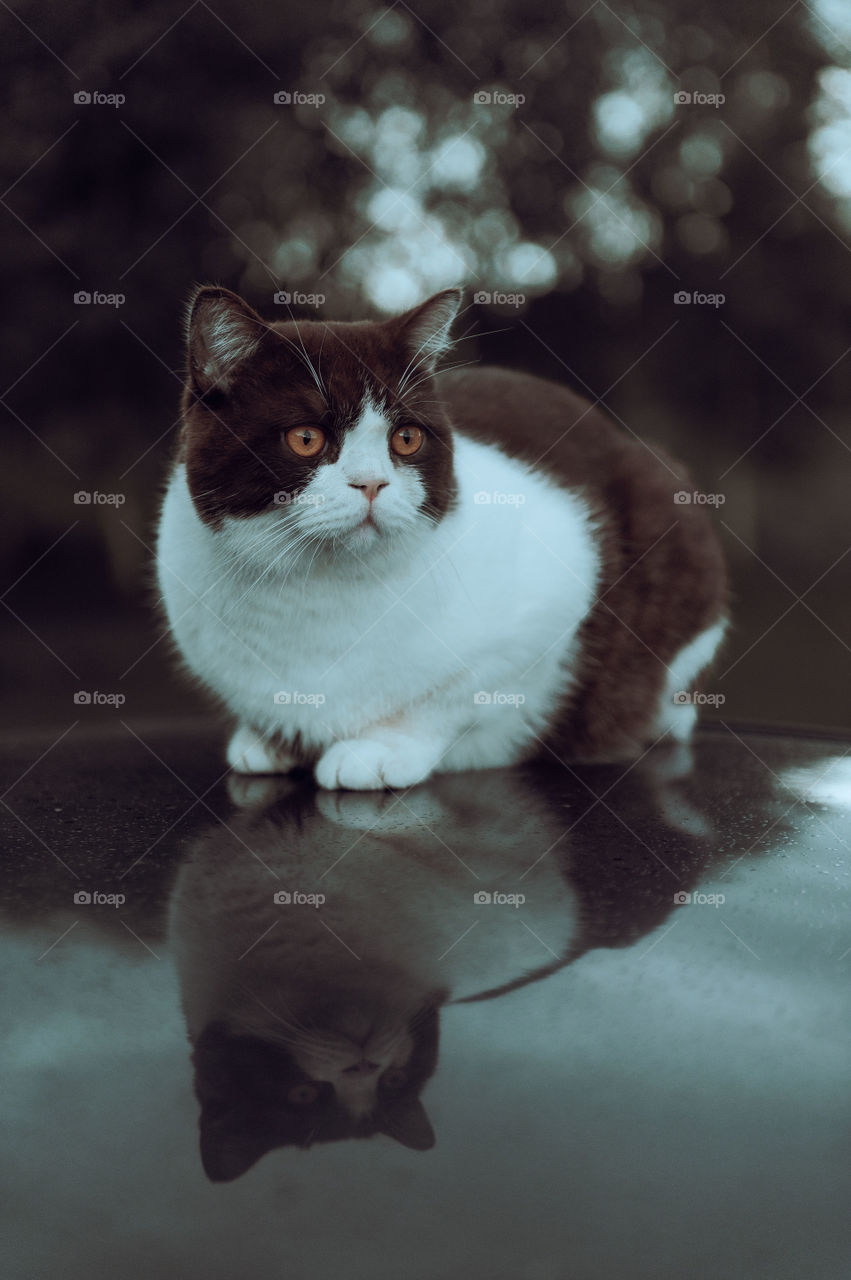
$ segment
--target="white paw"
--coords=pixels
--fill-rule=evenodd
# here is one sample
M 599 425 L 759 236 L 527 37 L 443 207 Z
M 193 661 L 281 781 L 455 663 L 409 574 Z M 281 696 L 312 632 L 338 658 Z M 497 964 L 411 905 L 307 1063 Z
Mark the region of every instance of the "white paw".
M 365 739 L 345 740 L 336 743 L 322 755 L 316 766 L 315 775 L 318 785 L 327 790 L 341 789 L 362 790 L 401 789 L 416 785 L 427 778 L 440 758 L 433 744 L 400 734 L 391 740 Z
M 284 751 L 275 750 L 250 729 L 241 726 L 234 733 L 228 745 L 226 756 L 228 764 L 237 772 L 243 774 L 268 774 L 287 773 L 298 764 L 295 757 Z

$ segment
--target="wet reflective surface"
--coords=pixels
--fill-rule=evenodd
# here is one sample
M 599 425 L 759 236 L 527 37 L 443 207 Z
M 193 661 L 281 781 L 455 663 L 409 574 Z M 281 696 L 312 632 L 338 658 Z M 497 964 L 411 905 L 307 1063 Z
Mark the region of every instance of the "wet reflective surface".
M 693 757 L 657 749 L 636 766 L 514 771 L 448 776 L 403 794 L 316 793 L 308 780 L 222 777 L 220 730 L 200 724 L 168 729 L 139 725 L 32 739 L 3 750 L 2 966 L 5 1276 L 87 1276 L 158 1275 L 565 1280 L 610 1277 L 843 1277 L 848 1274 L 851 1023 L 851 756 L 848 743 L 718 728 L 699 737 Z

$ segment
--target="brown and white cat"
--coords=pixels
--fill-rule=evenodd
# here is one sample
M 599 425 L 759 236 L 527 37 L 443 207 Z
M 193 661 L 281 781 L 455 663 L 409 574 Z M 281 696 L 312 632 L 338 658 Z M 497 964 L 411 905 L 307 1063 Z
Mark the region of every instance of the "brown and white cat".
M 204 287 L 191 302 L 181 444 L 163 504 L 157 554 L 158 582 L 172 634 L 189 670 L 223 701 L 238 723 L 227 752 L 230 765 L 245 773 L 283 772 L 307 763 L 322 788 L 380 789 L 412 786 L 435 772 L 510 765 L 547 749 L 570 759 L 631 759 L 663 733 L 687 741 L 697 714 L 688 693 L 717 650 L 725 629 L 726 576 L 717 537 L 703 506 L 675 502 L 675 493 L 694 487 L 682 466 L 614 425 L 602 412 L 563 386 L 493 367 L 437 372 L 462 295 L 446 290 L 398 318 L 377 323 L 266 322 L 244 301 L 226 289 Z
M 726 742 L 705 737 L 694 782 L 689 748 L 659 745 L 636 766 L 584 766 L 568 773 L 555 764 L 481 773 L 440 775 L 405 795 L 318 791 L 309 779 L 231 776 L 227 786 L 240 811 L 195 838 L 171 895 L 169 931 L 193 1056 L 204 1169 L 213 1180 L 235 1179 L 271 1150 L 385 1135 L 415 1150 L 425 1150 L 436 1140 L 422 1098 L 439 1065 L 440 1020 L 448 1019 L 452 1035 L 463 1034 L 466 1004 L 499 999 L 547 979 L 596 948 L 629 947 L 661 927 L 713 867 L 749 854 L 767 830 L 789 836 L 782 820 L 789 804 L 775 795 L 770 772 L 746 778 L 747 805 L 729 804 L 731 767 Z M 522 1054 L 497 1067 L 514 1073 L 523 1088 Z
M 440 1010 L 450 1000 L 466 1000 L 548 972 L 567 950 L 576 927 L 575 899 L 554 849 L 564 835 L 564 811 L 535 794 L 519 774 L 491 772 L 473 788 L 463 775 L 442 776 L 404 800 L 380 795 L 328 795 L 305 780 L 234 778 L 231 787 L 244 811 L 196 840 L 179 875 L 170 903 L 170 939 L 176 957 L 201 1109 L 201 1156 L 213 1181 L 240 1176 L 269 1150 L 384 1134 L 415 1151 L 432 1147 L 435 1138 L 420 1095 L 437 1067 Z

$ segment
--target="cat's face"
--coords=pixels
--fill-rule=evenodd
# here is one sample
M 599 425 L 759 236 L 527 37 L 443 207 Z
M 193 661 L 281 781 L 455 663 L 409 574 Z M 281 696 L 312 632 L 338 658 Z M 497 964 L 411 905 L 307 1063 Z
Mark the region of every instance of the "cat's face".
M 197 293 L 190 310 L 183 446 L 189 488 L 198 513 L 207 524 L 265 559 L 284 549 L 315 552 L 347 550 L 359 555 L 387 548 L 411 535 L 420 536 L 450 510 L 454 497 L 451 427 L 437 396 L 432 376 L 437 358 L 448 345 L 450 328 L 461 298 L 456 290 L 445 291 L 400 318 L 381 323 L 280 322 L 268 326 L 245 302 L 225 289 L 204 288 Z
M 196 1093 L 201 1103 L 201 1155 L 206 1174 L 214 1181 L 231 1180 L 241 1175 L 271 1149 L 385 1134 L 414 1150 L 426 1150 L 434 1144 L 434 1134 L 418 1095 L 437 1065 L 438 1013 L 431 1004 L 407 1019 L 382 1020 L 347 1000 L 318 1026 L 286 1025 L 270 1018 L 262 1031 L 235 1031 L 218 1022 L 207 1027 L 198 1039 L 194 1053 Z

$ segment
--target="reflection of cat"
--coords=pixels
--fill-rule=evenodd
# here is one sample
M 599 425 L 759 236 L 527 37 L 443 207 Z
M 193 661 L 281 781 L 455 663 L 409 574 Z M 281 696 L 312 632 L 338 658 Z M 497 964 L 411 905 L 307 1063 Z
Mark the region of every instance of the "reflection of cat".
M 699 768 L 693 776 L 687 749 L 656 749 L 634 768 L 535 769 L 441 776 L 407 794 L 316 792 L 290 779 L 232 777 L 231 789 L 243 812 L 201 838 L 179 876 L 172 904 L 171 927 L 195 1061 L 204 1166 L 211 1179 L 236 1178 L 271 1148 L 384 1133 L 417 1150 L 431 1145 L 434 1136 L 418 1097 L 437 1065 L 438 1019 L 442 1004 L 492 999 L 544 978 L 593 948 L 629 946 L 661 925 L 677 909 L 674 896 L 691 890 L 715 860 L 753 851 L 764 832 L 783 833 L 783 810 L 771 796 L 770 773 L 750 774 L 721 735 L 699 743 Z M 325 895 L 319 907 L 297 902 L 298 893 Z M 293 895 L 288 905 L 273 902 L 280 891 Z M 706 820 L 709 808 L 720 824 L 714 832 Z
M 514 774 L 478 775 L 474 789 L 462 775 L 448 775 L 401 799 L 381 794 L 315 793 L 290 781 L 237 781 L 243 803 L 253 806 L 200 838 L 178 878 L 170 918 L 201 1105 L 201 1151 L 205 1171 L 214 1180 L 237 1178 L 274 1147 L 385 1134 L 418 1151 L 433 1145 L 434 1136 L 419 1095 L 437 1065 L 438 1009 L 447 1000 L 504 984 L 564 955 L 570 940 L 575 904 L 554 857 L 538 858 L 563 835 L 564 813 L 543 807 Z M 296 899 L 310 894 L 325 896 L 319 907 Z M 492 895 L 489 904 L 474 901 L 475 893 Z M 281 892 L 293 895 L 289 904 L 274 901 Z

